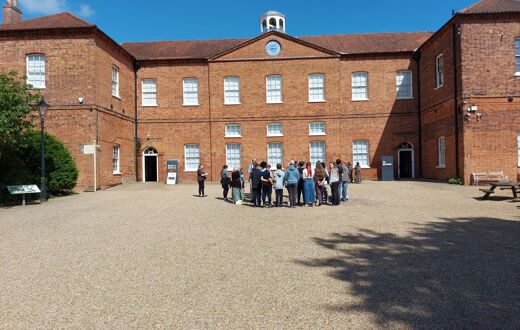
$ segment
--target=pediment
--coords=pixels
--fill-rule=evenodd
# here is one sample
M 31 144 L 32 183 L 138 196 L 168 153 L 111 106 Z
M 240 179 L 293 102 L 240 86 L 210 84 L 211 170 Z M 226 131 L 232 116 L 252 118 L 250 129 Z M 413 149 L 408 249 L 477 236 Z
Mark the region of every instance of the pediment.
M 312 58 L 335 57 L 340 56 L 337 53 L 314 44 L 277 32 L 269 32 L 247 41 L 242 44 L 212 58 L 213 61 L 242 60 L 275 60 L 301 58 Z M 272 42 L 276 43 L 280 46 L 280 50 L 278 54 L 269 54 L 267 50 L 267 45 Z

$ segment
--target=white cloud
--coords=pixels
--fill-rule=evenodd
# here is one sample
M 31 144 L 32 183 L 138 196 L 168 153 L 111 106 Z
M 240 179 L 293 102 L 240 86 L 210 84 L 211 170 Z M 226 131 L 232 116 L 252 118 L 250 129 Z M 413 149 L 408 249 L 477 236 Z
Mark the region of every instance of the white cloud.
M 54 14 L 66 11 L 71 11 L 71 9 L 67 1 L 68 0 L 20 0 L 20 5 L 23 11 L 29 14 L 38 15 L 47 15 Z M 80 4 L 76 6 L 72 5 L 73 9 L 78 9 L 74 10 L 78 15 L 87 18 L 92 17 L 95 13 L 91 6 L 87 4 Z
M 22 9 L 26 11 L 31 14 L 42 14 L 47 15 L 65 11 L 67 10 L 67 4 L 66 0 L 21 0 L 20 2 Z
M 78 14 L 83 17 L 87 17 L 86 18 L 93 16 L 95 13 L 95 12 L 88 4 L 80 4 L 79 6 L 79 10 Z

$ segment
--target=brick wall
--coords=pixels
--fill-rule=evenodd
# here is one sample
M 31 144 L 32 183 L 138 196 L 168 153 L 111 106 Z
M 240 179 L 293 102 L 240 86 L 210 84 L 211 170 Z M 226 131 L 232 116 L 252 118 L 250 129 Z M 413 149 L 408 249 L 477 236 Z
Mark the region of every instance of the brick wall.
M 483 116 L 478 121 L 475 113 L 471 114 L 471 119 L 464 123 L 465 158 L 464 176 L 469 183 L 472 172 L 503 171 L 508 178 L 515 180 L 520 179 L 519 173 L 517 136 L 520 131 L 520 77 L 516 76 L 514 40 L 520 36 L 520 24 L 518 24 L 519 15 L 502 15 L 498 17 L 467 17 L 461 26 L 462 68 L 463 74 L 462 78 L 464 102 L 463 111 L 467 115 L 467 108 L 473 105 L 479 107 L 477 112 Z M 514 97 L 511 103 L 507 100 L 509 96 Z
M 397 174 L 397 149 L 400 143 L 409 142 L 418 147 L 418 120 L 416 99 L 406 100 L 396 100 L 396 71 L 401 70 L 412 70 L 416 81 L 415 64 L 409 55 L 385 55 L 339 59 L 276 36 L 285 52 L 274 60 L 257 60 L 263 57 L 266 40 L 261 39 L 239 50 L 239 54 L 230 53 L 207 63 L 144 62 L 139 72 L 139 79 L 157 79 L 158 107 L 139 107 L 139 135 L 141 152 L 150 146 L 156 148 L 159 154 L 159 181 L 165 181 L 166 159 L 180 159 L 180 181 L 194 181 L 195 173 L 184 173 L 184 144 L 201 144 L 201 163 L 205 164 L 211 175 L 210 180 L 218 181 L 221 168 L 226 162 L 226 143 L 240 143 L 242 166 L 245 170 L 252 159 L 267 160 L 267 143 L 272 142 L 283 143 L 283 161 L 285 166 L 289 160 L 309 160 L 309 142 L 316 141 L 325 141 L 327 162 L 339 158 L 352 162 L 352 141 L 361 139 L 369 141 L 371 169 L 364 169 L 364 177 L 374 179 L 380 177 L 381 156 L 390 155 L 395 157 Z M 351 76 L 353 71 L 367 71 L 369 75 L 369 89 L 370 101 L 356 102 L 351 100 Z M 182 80 L 185 76 L 199 79 L 199 107 L 182 107 Z M 308 101 L 308 75 L 314 73 L 325 73 L 325 102 L 312 103 Z M 266 75 L 282 74 L 282 104 L 266 104 Z M 224 105 L 224 76 L 240 76 L 240 105 Z M 309 136 L 309 122 L 322 121 L 326 124 L 326 136 Z M 241 138 L 225 138 L 225 124 L 241 124 Z M 283 127 L 283 137 L 266 137 L 268 123 L 281 123 Z M 416 174 L 419 153 L 416 149 Z M 414 97 L 419 91 L 414 87 Z
M 93 187 L 93 164 L 92 155 L 80 155 L 80 145 L 92 144 L 98 136 L 101 147 L 98 157 L 98 186 L 103 187 L 119 184 L 126 178 L 134 178 L 133 125 L 133 113 L 134 89 L 132 60 L 129 55 L 122 53 L 121 48 L 89 30 L 75 30 L 73 31 L 39 32 L 31 33 L 19 32 L 15 34 L 4 33 L 0 38 L 0 72 L 16 70 L 20 75 L 26 75 L 26 54 L 37 53 L 45 54 L 46 64 L 46 88 L 40 91 L 51 107 L 46 118 L 47 132 L 56 136 L 62 141 L 71 153 L 77 164 L 79 171 L 77 191 Z M 121 100 L 111 97 L 111 67 L 113 63 L 120 67 L 121 77 Z M 112 144 L 121 144 L 121 175 L 112 175 Z M 79 96 L 84 99 L 83 105 L 78 102 Z

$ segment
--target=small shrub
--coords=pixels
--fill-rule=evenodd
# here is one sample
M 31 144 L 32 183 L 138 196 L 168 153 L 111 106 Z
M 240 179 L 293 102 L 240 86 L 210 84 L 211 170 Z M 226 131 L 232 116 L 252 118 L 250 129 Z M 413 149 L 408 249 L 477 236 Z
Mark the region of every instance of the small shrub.
M 464 180 L 461 178 L 452 178 L 449 180 L 449 184 L 458 185 L 464 185 Z

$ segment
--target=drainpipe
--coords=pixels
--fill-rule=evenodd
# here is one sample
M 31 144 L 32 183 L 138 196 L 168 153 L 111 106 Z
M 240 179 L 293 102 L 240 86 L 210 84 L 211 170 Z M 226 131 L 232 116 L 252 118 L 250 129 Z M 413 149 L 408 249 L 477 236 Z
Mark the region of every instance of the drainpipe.
M 455 126 L 455 154 L 456 174 L 457 179 L 460 177 L 459 164 L 459 114 L 458 107 L 459 109 L 458 94 L 458 80 L 457 57 L 457 39 L 459 30 L 459 26 L 454 23 L 452 28 L 453 34 L 452 38 L 453 40 L 453 61 L 454 83 L 454 104 Z
M 419 126 L 418 129 L 419 141 L 418 145 L 419 161 L 419 173 L 418 177 L 422 178 L 423 170 L 423 154 L 422 131 L 422 124 L 421 101 L 421 74 L 420 65 L 421 53 L 416 51 L 413 55 L 413 59 L 415 60 L 417 67 L 417 109 Z
M 210 174 L 210 182 L 214 181 L 213 180 L 213 175 L 214 167 L 213 169 L 212 137 L 212 125 L 211 114 L 212 110 L 211 105 L 211 88 L 210 67 L 210 63 L 211 62 L 207 61 L 208 83 L 208 112 L 209 134 L 209 146 L 210 154 L 209 152 L 210 165 L 211 171 L 209 172 Z
M 137 73 L 140 68 L 140 61 L 134 61 L 134 151 L 135 173 L 135 177 L 138 182 L 138 163 L 139 165 L 138 158 L 139 149 L 138 142 L 138 77 Z

